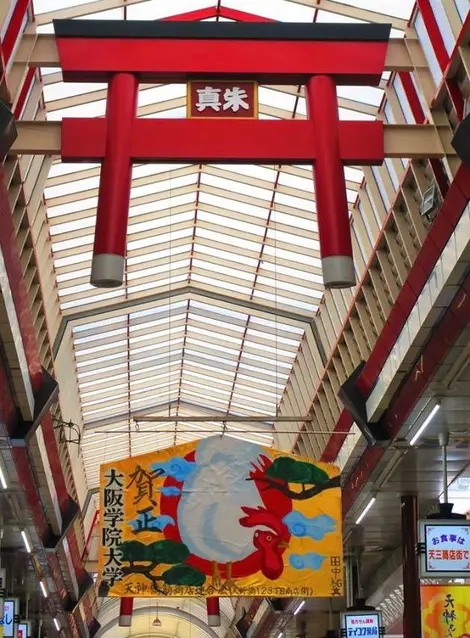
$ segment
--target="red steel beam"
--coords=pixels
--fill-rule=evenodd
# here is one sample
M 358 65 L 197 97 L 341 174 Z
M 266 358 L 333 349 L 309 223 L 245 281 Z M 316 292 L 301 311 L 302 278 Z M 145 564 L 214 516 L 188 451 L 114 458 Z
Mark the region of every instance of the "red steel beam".
M 0 244 L 4 259 L 6 272 L 9 282 L 15 310 L 20 330 L 30 378 L 33 391 L 37 391 L 43 382 L 43 374 L 36 339 L 36 335 L 28 300 L 27 291 L 23 276 L 22 266 L 18 253 L 15 230 L 8 200 L 8 194 L 4 182 L 3 174 L 0 170 Z
M 469 200 L 470 194 L 470 172 L 463 165 L 459 170 L 446 196 L 440 212 L 428 234 L 389 315 L 387 322 L 378 338 L 369 358 L 357 383 L 365 397 L 369 395 L 374 385 L 376 379 L 383 367 L 395 342 L 404 326 L 418 297 L 427 281 L 444 247 L 449 239 Z M 335 428 L 335 435 L 331 436 L 322 456 L 322 460 L 329 462 L 334 462 L 352 426 L 353 420 L 347 411 L 343 409 Z
M 25 282 L 18 250 L 14 226 L 3 176 L 0 171 L 0 244 L 21 334 L 33 390 L 38 391 L 43 381 L 43 376 L 36 336 Z M 25 490 L 28 502 L 35 516 L 35 524 L 42 541 L 47 541 L 48 524 L 42 507 L 37 485 L 31 469 L 28 448 L 15 447 L 12 451 L 20 480 Z M 43 433 L 49 461 L 62 515 L 66 516 L 70 501 L 67 491 L 65 477 L 59 459 L 59 454 L 50 413 L 46 412 L 40 426 Z M 7 413 L 15 416 L 10 425 L 10 434 L 17 425 L 18 412 L 15 407 L 12 413 L 13 398 L 9 399 L 5 389 L 0 388 L 0 394 L 9 409 Z M 73 551 L 77 552 L 78 556 L 73 556 L 74 565 L 80 565 L 80 556 L 77 548 L 73 546 Z M 83 579 L 79 569 L 76 574 L 79 582 Z M 73 529 L 68 534 L 76 534 Z
M 221 6 L 219 12 L 220 17 L 236 21 L 243 22 L 276 22 L 276 20 L 239 10 Z
M 367 397 L 394 343 L 427 279 L 470 199 L 470 172 L 461 166 L 447 196 L 442 209 L 431 230 L 421 250 L 388 320 L 386 328 L 382 333 L 364 369 L 365 377 L 361 377 L 362 383 L 362 390 Z M 396 435 L 438 369 L 440 364 L 460 335 L 470 322 L 470 276 L 468 276 L 439 324 L 433 332 L 431 337 L 405 383 L 398 392 L 385 416 L 385 424 L 392 437 Z M 346 482 L 343 491 L 343 509 L 346 514 L 360 491 L 385 452 L 379 445 L 367 449 Z M 333 437 L 344 440 L 341 436 Z
M 421 124 L 426 122 L 426 118 L 418 94 L 416 87 L 412 80 L 411 72 L 401 72 L 399 75 L 414 118 L 417 124 Z M 429 163 L 433 172 L 435 179 L 441 193 L 442 197 L 445 197 L 449 187 L 447 176 L 440 160 L 435 158 L 430 158 Z
M 437 372 L 442 362 L 470 322 L 470 275 L 468 275 L 451 304 L 438 325 L 434 330 L 431 337 L 418 360 L 386 414 L 384 422 L 387 429 L 392 437 L 396 436 L 433 377 Z M 345 516 L 354 503 L 358 494 L 366 484 L 378 463 L 387 450 L 379 445 L 367 448 L 354 470 L 348 477 L 343 487 L 343 512 Z
M 215 7 L 209 7 L 196 10 L 166 17 L 161 19 L 161 21 L 201 21 L 216 17 L 217 11 Z
M 240 22 L 276 22 L 275 20 L 268 18 L 226 7 L 220 7 L 219 11 L 217 7 L 213 6 L 162 18 L 161 21 L 200 21 L 218 17 Z
M 3 42 L 0 48 L 0 54 L 2 54 L 4 59 L 5 65 L 7 64 L 14 50 L 17 41 L 20 35 L 22 25 L 30 5 L 30 0 L 17 0 L 16 4 L 11 17 Z
M 417 0 L 417 5 L 421 13 L 425 27 L 428 33 L 431 44 L 441 69 L 444 72 L 449 61 L 449 57 L 440 28 L 435 17 L 434 10 L 430 0 Z
M 133 159 L 140 162 L 237 163 L 310 164 L 315 161 L 316 149 L 315 131 L 310 121 L 303 120 L 163 119 L 136 119 L 133 126 L 130 153 Z M 384 155 L 383 123 L 378 121 L 341 121 L 339 127 L 341 156 L 344 164 L 358 165 L 381 165 Z M 99 162 L 105 155 L 105 149 L 107 125 L 105 119 L 66 119 L 62 123 L 62 160 L 70 162 Z
M 47 542 L 50 531 L 40 496 L 33 473 L 27 447 L 16 447 L 11 450 L 13 460 L 18 479 L 24 491 L 27 503 L 32 514 L 32 521 L 42 542 Z M 0 362 L 0 418 L 5 425 L 8 432 L 12 433 L 17 423 L 18 412 L 12 396 L 9 382 L 2 362 Z M 67 596 L 61 571 L 58 562 L 57 554 L 53 552 L 46 552 L 47 565 L 60 598 L 65 602 Z M 72 632 L 73 638 L 80 638 L 78 633 Z
M 14 111 L 15 118 L 18 120 L 21 119 L 31 88 L 33 84 L 36 72 L 36 68 L 30 67 L 27 73 L 18 98 Z

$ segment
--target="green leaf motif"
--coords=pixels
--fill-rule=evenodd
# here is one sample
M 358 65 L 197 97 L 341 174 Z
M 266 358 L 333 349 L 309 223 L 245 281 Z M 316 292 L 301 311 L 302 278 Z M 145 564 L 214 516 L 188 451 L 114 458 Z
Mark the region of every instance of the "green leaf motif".
M 175 565 L 163 573 L 162 576 L 164 583 L 168 585 L 174 585 L 198 587 L 203 586 L 207 578 L 201 571 L 188 565 Z
M 152 557 L 150 549 L 150 546 L 144 544 L 138 541 L 126 541 L 121 544 L 120 548 L 122 552 L 122 560 L 128 562 L 139 562 L 152 561 Z
M 169 540 L 161 540 L 148 545 L 152 552 L 152 558 L 155 562 L 169 564 L 176 564 L 182 562 L 187 559 L 190 553 L 186 545 Z
M 177 564 L 182 562 L 187 559 L 189 555 L 189 551 L 186 545 L 169 540 L 161 540 L 147 545 L 138 541 L 125 541 L 120 547 L 123 553 L 122 557 L 123 561 L 130 562 L 149 562 L 159 564 Z
M 288 483 L 292 483 L 310 485 L 320 485 L 327 484 L 330 479 L 326 472 L 313 464 L 306 462 L 300 461 L 287 457 L 278 457 L 266 471 L 267 476 L 274 479 L 284 480 Z

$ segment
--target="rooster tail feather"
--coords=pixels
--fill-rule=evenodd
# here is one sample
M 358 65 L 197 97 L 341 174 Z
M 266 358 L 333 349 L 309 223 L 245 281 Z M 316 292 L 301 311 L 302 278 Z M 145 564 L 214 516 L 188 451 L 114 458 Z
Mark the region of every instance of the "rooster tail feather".
M 260 456 L 261 466 L 264 472 L 268 467 L 269 467 L 272 465 L 272 461 L 267 456 L 263 455 Z
M 260 478 L 264 476 L 266 471 L 272 464 L 272 460 L 268 457 L 264 455 L 260 455 L 255 462 L 252 462 L 251 465 L 252 469 L 250 473 L 250 478 L 253 479 Z

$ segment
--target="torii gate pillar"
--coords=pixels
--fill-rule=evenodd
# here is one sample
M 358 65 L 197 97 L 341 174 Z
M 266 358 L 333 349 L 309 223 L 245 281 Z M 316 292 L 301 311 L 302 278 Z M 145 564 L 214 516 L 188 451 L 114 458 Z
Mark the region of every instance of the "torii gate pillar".
M 314 76 L 308 80 L 305 89 L 308 115 L 314 129 L 316 140 L 318 145 L 314 167 L 314 181 L 323 275 L 325 287 L 347 288 L 356 284 L 349 221 L 348 205 L 343 166 L 340 149 L 339 116 L 335 80 L 329 76 Z

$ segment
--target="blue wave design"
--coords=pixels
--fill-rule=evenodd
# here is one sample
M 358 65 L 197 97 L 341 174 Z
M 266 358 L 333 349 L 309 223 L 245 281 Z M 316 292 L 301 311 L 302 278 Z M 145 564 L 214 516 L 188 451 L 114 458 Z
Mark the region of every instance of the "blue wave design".
M 184 482 L 192 472 L 196 469 L 197 465 L 196 463 L 188 461 L 182 457 L 175 457 L 166 462 L 153 464 L 151 469 L 155 471 L 159 470 L 163 471 L 163 475 L 166 476 L 172 477 L 179 482 Z
M 160 515 L 156 517 L 152 517 L 147 514 L 141 513 L 137 519 L 131 521 L 131 525 L 136 532 L 143 531 L 155 531 L 162 532 L 167 526 L 171 525 L 175 525 L 175 521 L 171 516 L 167 515 Z
M 182 492 L 178 487 L 174 486 L 165 486 L 167 487 L 162 487 L 159 489 L 160 493 L 164 496 L 170 497 L 175 496 L 175 497 L 180 496 Z
M 305 554 L 292 554 L 289 558 L 289 562 L 290 566 L 297 570 L 309 569 L 314 571 L 318 571 L 321 567 L 326 557 L 313 553 L 309 553 Z
M 291 535 L 300 538 L 308 537 L 317 541 L 321 541 L 327 534 L 335 531 L 336 527 L 336 521 L 328 515 L 323 514 L 315 517 L 309 518 L 300 512 L 292 511 L 284 517 L 283 522 L 288 528 Z

